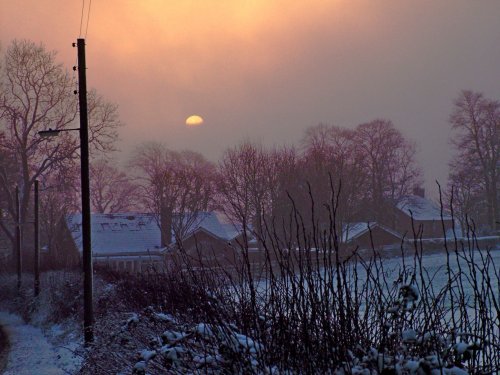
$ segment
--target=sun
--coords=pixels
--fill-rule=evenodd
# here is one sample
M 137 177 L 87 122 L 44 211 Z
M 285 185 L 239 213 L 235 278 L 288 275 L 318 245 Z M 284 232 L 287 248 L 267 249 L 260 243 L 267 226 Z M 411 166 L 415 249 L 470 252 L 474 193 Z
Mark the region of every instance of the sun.
M 190 127 L 194 127 L 202 125 L 204 122 L 203 118 L 201 116 L 197 115 L 191 115 L 186 119 L 185 124 Z

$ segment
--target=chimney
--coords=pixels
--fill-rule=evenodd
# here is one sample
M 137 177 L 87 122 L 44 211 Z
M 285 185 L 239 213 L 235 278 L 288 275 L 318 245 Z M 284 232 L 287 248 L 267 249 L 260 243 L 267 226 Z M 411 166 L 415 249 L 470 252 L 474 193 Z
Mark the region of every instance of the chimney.
M 425 198 L 425 189 L 423 187 L 419 186 L 415 186 L 413 189 L 413 194 L 420 197 Z

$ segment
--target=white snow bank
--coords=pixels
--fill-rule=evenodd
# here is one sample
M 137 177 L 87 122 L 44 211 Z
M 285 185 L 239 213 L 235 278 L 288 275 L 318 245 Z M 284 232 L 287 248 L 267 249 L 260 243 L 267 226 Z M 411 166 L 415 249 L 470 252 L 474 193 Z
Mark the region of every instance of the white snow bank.
M 65 347 L 56 347 L 49 343 L 41 330 L 33 326 L 25 324 L 19 316 L 10 314 L 6 312 L 0 312 L 0 323 L 8 338 L 10 345 L 6 367 L 4 375 L 31 375 L 35 374 L 52 375 L 75 373 L 78 369 L 81 363 L 81 359 L 73 354 L 73 351 Z

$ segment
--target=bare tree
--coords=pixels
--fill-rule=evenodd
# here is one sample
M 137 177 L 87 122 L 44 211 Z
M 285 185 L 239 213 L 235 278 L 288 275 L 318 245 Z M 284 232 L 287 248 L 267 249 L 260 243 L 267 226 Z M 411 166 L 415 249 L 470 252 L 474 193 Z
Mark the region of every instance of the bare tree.
M 5 188 L 8 186 L 13 186 L 15 183 L 14 179 L 15 175 L 15 170 L 12 157 L 4 150 L 0 149 L 0 247 L 7 247 L 7 243 L 15 243 L 13 221 L 9 214 L 15 208 L 10 206 L 15 201 L 12 195 L 14 192 L 11 190 Z M 8 256 L 7 252 L 4 254 L 0 254 L 0 256 Z M 4 135 L 0 133 L 0 139 Z
M 272 200 L 276 186 L 277 173 L 271 152 L 264 149 L 262 145 L 246 141 L 235 147 L 226 150 L 219 164 L 218 192 L 221 206 L 227 215 L 242 226 L 245 232 L 252 227 L 258 238 L 263 239 L 263 229 L 265 217 L 272 213 Z
M 201 212 L 211 209 L 213 205 L 214 191 L 214 166 L 198 153 L 190 151 L 184 151 L 178 152 L 170 150 L 158 143 L 145 143 L 136 150 L 131 164 L 138 169 L 140 173 L 138 179 L 142 194 L 144 204 L 156 217 L 162 233 L 162 246 L 170 245 L 171 239 L 172 230 L 178 239 L 182 239 L 198 219 Z
M 94 211 L 100 213 L 113 213 L 130 211 L 138 208 L 138 186 L 131 181 L 131 178 L 114 166 L 106 159 L 101 159 L 92 163 L 90 167 L 91 183 L 91 203 Z
M 60 240 L 66 238 L 61 234 L 67 229 L 66 220 L 68 214 L 80 211 L 79 189 L 80 171 L 76 161 L 70 161 L 62 166 L 57 173 L 46 174 L 41 182 L 40 199 L 40 225 L 43 229 L 41 235 L 41 242 L 45 244 L 50 255 L 44 265 L 45 267 L 56 268 L 65 267 L 75 263 L 75 254 L 70 254 L 64 242 Z
M 448 185 L 446 193 L 446 200 L 453 204 L 455 218 L 459 221 L 461 228 L 461 232 L 464 233 L 470 228 L 471 220 L 479 224 L 487 222 L 486 212 L 487 214 L 486 202 L 484 198 L 484 187 L 481 181 L 481 177 L 475 167 L 468 164 L 468 161 L 459 160 L 455 160 L 450 163 L 450 174 L 448 180 Z
M 37 132 L 50 128 L 59 130 L 69 127 L 77 127 L 76 119 L 78 111 L 77 98 L 72 94 L 73 88 L 72 79 L 65 69 L 55 61 L 56 52 L 49 52 L 42 46 L 26 40 L 19 41 L 14 40 L 5 53 L 5 66 L 0 79 L 2 90 L 0 94 L 0 128 L 4 129 L 5 137 L 0 140 L 0 149 L 11 156 L 16 170 L 15 180 L 20 188 L 20 214 L 21 224 L 26 223 L 34 181 L 60 169 L 71 160 L 75 158 L 79 145 L 78 138 L 69 132 L 62 133 L 58 139 L 47 140 L 40 137 Z M 93 151 L 101 152 L 110 150 L 117 135 L 116 129 L 120 124 L 116 106 L 107 102 L 93 90 L 89 94 L 89 122 L 91 147 Z M 15 205 L 11 194 L 7 195 L 10 218 L 15 216 Z M 14 187 L 3 178 L 0 182 L 4 191 L 12 191 Z M 0 223 L 1 228 L 9 238 L 13 238 L 11 230 Z
M 366 186 L 365 207 L 369 208 L 374 219 L 385 221 L 385 209 L 387 203 L 394 204 L 403 196 L 411 194 L 414 188 L 421 183 L 420 177 L 421 173 L 415 162 L 416 147 L 414 143 L 409 142 L 394 126 L 391 121 L 378 119 L 358 126 L 355 131 L 354 142 L 361 160 L 366 178 L 365 182 Z
M 297 151 L 294 147 L 285 147 L 287 146 L 270 150 L 271 165 L 273 172 L 273 178 L 270 182 L 271 193 L 272 213 L 271 217 L 282 221 L 285 216 L 290 216 L 291 202 L 289 195 L 295 196 L 297 191 L 297 183 L 299 172 L 299 155 Z
M 313 200 L 321 207 L 325 205 L 332 207 L 332 199 L 338 200 L 336 219 L 340 226 L 345 222 L 355 219 L 359 210 L 359 203 L 363 194 L 365 175 L 362 163 L 362 155 L 356 152 L 355 137 L 355 131 L 340 127 L 320 124 L 306 130 L 302 143 L 302 152 L 300 164 L 301 180 L 309 182 Z M 328 222 L 328 214 L 326 209 L 318 212 L 318 220 L 324 223 Z M 309 186 L 305 187 L 302 181 L 302 194 L 306 202 Z M 302 212 L 308 212 L 304 208 Z
M 450 117 L 450 122 L 455 133 L 451 140 L 457 152 L 456 160 L 450 165 L 452 181 L 460 191 L 466 190 L 474 193 L 469 200 L 483 200 L 486 207 L 486 219 L 485 223 L 490 229 L 495 230 L 499 219 L 498 194 L 500 159 L 500 102 L 485 98 L 483 94 L 471 91 L 463 91 L 454 102 L 454 108 Z M 463 206 L 462 210 L 470 210 L 471 207 Z M 462 215 L 474 213 L 465 211 Z M 473 186 L 466 186 L 466 184 L 473 184 Z

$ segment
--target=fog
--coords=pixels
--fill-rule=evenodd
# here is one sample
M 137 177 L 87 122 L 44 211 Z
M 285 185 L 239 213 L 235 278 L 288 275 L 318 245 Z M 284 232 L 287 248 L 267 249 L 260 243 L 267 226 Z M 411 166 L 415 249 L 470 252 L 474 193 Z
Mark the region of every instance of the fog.
M 48 48 L 59 51 L 58 59 L 70 69 L 76 62 L 76 51 L 70 45 L 78 35 L 87 37 L 88 83 L 120 106 L 120 115 L 126 125 L 120 133 L 123 160 L 137 143 L 152 139 L 162 141 L 171 148 L 196 150 L 215 161 L 225 148 L 247 138 L 280 145 L 299 142 L 305 128 L 322 122 L 350 127 L 378 118 L 390 119 L 407 137 L 416 141 L 419 147 L 418 160 L 423 168 L 427 191 L 435 194 L 435 179 L 445 182 L 448 171 L 450 126 L 448 120 L 453 100 L 463 88 L 479 91 L 490 97 L 499 98 L 500 36 L 500 2 L 494 0 L 475 2 L 465 0 L 427 1 L 358 1 L 266 2 L 207 1 L 203 2 L 119 1 L 93 2 L 87 29 L 85 19 L 89 4 L 87 0 L 81 29 L 81 2 L 50 0 L 42 2 L 0 0 L 0 36 L 3 49 L 13 38 L 26 38 L 44 43 Z M 184 120 L 194 113 L 205 119 L 203 126 L 186 128 Z

